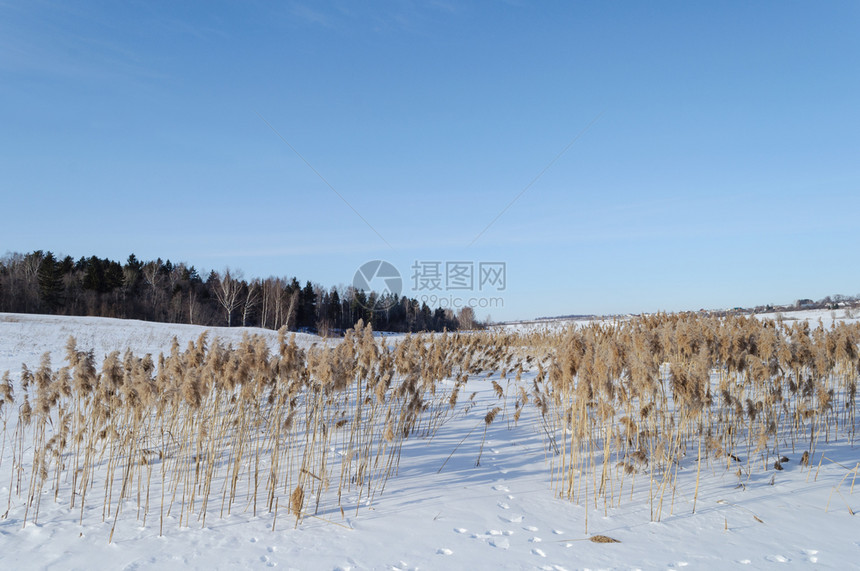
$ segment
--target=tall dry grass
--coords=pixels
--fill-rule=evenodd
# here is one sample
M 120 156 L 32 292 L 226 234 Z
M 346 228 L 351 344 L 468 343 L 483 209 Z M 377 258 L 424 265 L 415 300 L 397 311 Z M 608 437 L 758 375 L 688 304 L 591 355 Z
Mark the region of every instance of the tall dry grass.
M 99 370 L 93 352 L 79 350 L 73 337 L 66 346 L 66 366 L 53 370 L 47 353 L 35 372 L 23 366 L 17 400 L 8 373 L 0 386 L 0 419 L 5 430 L 9 411 L 18 403 L 15 429 L 2 439 L 12 450 L 7 508 L 20 501 L 26 506 L 22 525 L 38 521 L 42 498 L 66 502 L 81 520 L 95 508 L 111 526 L 111 538 L 125 511 L 133 510 L 135 519 L 145 526 L 155 518 L 161 534 L 168 523 L 205 526 L 208 517 L 225 517 L 234 512 L 276 512 L 281 505 L 295 516 L 297 526 L 305 517 L 328 517 L 369 506 L 398 469 L 403 442 L 412 435 L 430 436 L 446 422 L 457 403 L 459 389 L 470 376 L 492 368 L 505 349 L 500 339 L 486 344 L 466 334 L 409 335 L 393 346 L 373 336 L 371 329 L 360 323 L 339 344 L 301 348 L 282 330 L 274 355 L 261 337 L 248 336 L 234 349 L 202 335 L 183 350 L 175 340 L 169 353 L 153 357 L 114 352 L 105 357 Z M 440 381 L 454 377 L 453 386 Z
M 551 458 L 554 488 L 558 495 L 596 508 L 616 506 L 637 486 L 647 486 L 653 520 L 672 510 L 684 461 L 692 458 L 696 471 L 695 486 L 691 493 L 695 512 L 702 466 L 717 463 L 736 473 L 743 484 L 754 472 L 782 468 L 786 453 L 813 464 L 818 444 L 837 438 L 847 438 L 853 447 L 856 430 L 856 391 L 860 362 L 860 326 L 843 324 L 813 328 L 803 321 L 790 324 L 742 317 L 713 318 L 692 314 L 651 316 L 613 323 L 571 328 L 536 341 L 547 352 L 534 384 L 532 398 L 541 406 L 547 434 L 555 453 Z
M 819 446 L 836 438 L 855 442 L 860 325 L 810 326 L 803 322 L 762 322 L 751 318 L 660 314 L 611 323 L 593 323 L 558 331 L 451 333 L 406 336 L 391 344 L 360 323 L 337 344 L 302 348 L 282 330 L 274 353 L 260 337 L 248 336 L 234 349 L 202 335 L 183 349 L 175 341 L 169 353 L 155 357 L 113 352 L 100 361 L 70 338 L 62 367 L 54 369 L 47 354 L 34 371 L 23 366 L 17 393 L 8 373 L 0 381 L 1 477 L 8 478 L 7 515 L 14 506 L 23 506 L 23 525 L 38 521 L 43 501 L 62 502 L 82 520 L 95 512 L 115 530 L 121 521 L 132 517 L 143 526 L 205 526 L 209 517 L 223 518 L 235 512 L 274 513 L 273 530 L 280 509 L 296 519 L 344 517 L 372 504 L 398 470 L 405 441 L 413 437 L 432 438 L 459 413 L 473 410 L 477 402 L 463 392 L 469 380 L 485 384 L 490 403 L 451 454 L 474 433 L 480 438 L 477 466 L 490 425 L 516 426 L 525 410 L 545 439 L 551 487 L 558 496 L 605 512 L 633 496 L 635 490 L 646 491 L 652 520 L 673 512 L 679 491 L 696 506 L 703 469 L 732 472 L 741 485 L 757 471 L 779 470 L 788 455 L 809 469 L 821 461 Z M 691 489 L 682 490 L 678 472 L 693 469 L 696 475 Z

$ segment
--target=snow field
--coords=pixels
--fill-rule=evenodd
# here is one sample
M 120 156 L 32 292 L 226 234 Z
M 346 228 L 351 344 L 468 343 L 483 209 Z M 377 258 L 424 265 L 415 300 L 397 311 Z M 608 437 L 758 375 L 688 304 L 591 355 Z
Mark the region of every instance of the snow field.
M 378 569 L 487 568 L 555 569 L 708 568 L 748 565 L 757 568 L 779 568 L 785 564 L 842 567 L 860 557 L 860 537 L 854 512 L 860 509 L 852 489 L 859 454 L 844 437 L 819 443 L 813 467 L 800 467 L 800 451 L 783 451 L 790 459 L 781 471 L 755 470 L 748 473 L 722 458 L 703 463 L 694 515 L 692 509 L 697 467 L 695 450 L 679 462 L 676 485 L 666 494 L 661 521 L 652 521 L 653 491 L 645 471 L 614 483 L 621 501 L 614 506 L 599 498 L 575 503 L 557 497 L 558 482 L 549 469 L 554 461 L 538 408 L 526 406 L 514 424 L 512 400 L 489 426 L 485 414 L 502 403 L 490 382 L 496 380 L 511 397 L 516 384 L 496 372 L 472 377 L 461 387 L 459 404 L 429 433 L 420 431 L 404 441 L 397 471 L 369 505 L 350 492 L 341 506 L 361 507 L 341 512 L 336 502 L 324 501 L 315 516 L 307 515 L 297 527 L 281 496 L 277 512 L 259 509 L 255 515 L 247 502 L 239 502 L 229 515 L 210 514 L 204 525 L 194 518 L 180 526 L 177 515 L 168 516 L 162 536 L 153 512 L 144 527 L 136 516 L 137 504 L 132 496 L 125 498 L 111 543 L 112 518 L 103 518 L 101 505 L 88 505 L 80 523 L 80 509 L 69 509 L 68 494 L 56 503 L 51 495 L 42 498 L 38 523 L 24 525 L 24 500 L 10 491 L 10 446 L 5 446 L 0 467 L 0 508 L 7 513 L 0 520 L 0 562 L 8 568 L 131 569 L 176 567 L 205 568 Z M 53 369 L 61 367 L 67 335 L 75 335 L 79 348 L 92 348 L 98 360 L 111 351 L 131 348 L 136 354 L 168 352 L 175 334 L 182 350 L 203 328 L 113 320 L 6 315 L 0 315 L 0 373 L 8 368 L 18 384 L 22 361 L 35 371 L 42 353 L 51 352 Z M 216 335 L 238 345 L 241 331 L 220 329 Z M 319 341 L 311 336 L 299 336 L 298 344 L 306 349 Z M 535 379 L 536 371 L 525 371 L 520 382 L 526 387 Z M 621 543 L 598 543 L 588 540 L 598 533 Z M 274 349 L 277 334 L 263 332 Z M 333 459 L 343 450 L 336 446 L 327 451 Z M 441 382 L 449 391 L 455 384 L 450 378 Z M 24 445 L 30 465 L 33 445 Z

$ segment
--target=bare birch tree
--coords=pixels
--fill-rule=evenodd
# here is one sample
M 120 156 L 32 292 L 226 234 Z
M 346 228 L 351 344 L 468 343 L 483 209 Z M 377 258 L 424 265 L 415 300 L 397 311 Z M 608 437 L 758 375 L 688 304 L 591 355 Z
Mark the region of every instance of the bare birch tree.
M 218 280 L 215 285 L 214 292 L 217 300 L 225 312 L 228 327 L 232 325 L 232 314 L 241 304 L 240 294 L 242 289 L 241 276 L 241 272 L 236 272 L 236 276 L 231 275 L 231 270 L 227 267 L 223 273 L 216 273 Z
M 299 291 L 293 291 L 289 296 L 288 306 L 285 317 L 284 323 L 287 327 L 288 330 L 295 330 L 299 298 Z
M 242 320 L 242 325 L 244 328 L 247 324 L 247 320 L 260 301 L 261 287 L 261 283 L 259 279 L 256 279 L 247 284 L 243 305 Z

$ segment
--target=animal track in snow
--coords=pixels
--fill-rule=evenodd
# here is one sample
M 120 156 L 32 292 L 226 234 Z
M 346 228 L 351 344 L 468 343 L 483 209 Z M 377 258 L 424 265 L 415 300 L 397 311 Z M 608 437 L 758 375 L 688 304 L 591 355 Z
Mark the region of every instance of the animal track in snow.
M 440 555 L 444 555 L 448 556 L 453 554 L 453 551 L 449 549 L 445 548 L 439 548 L 441 549 L 437 549 L 436 553 Z
M 493 544 L 493 540 L 501 539 L 503 537 L 511 536 L 514 532 L 509 530 L 505 530 L 491 529 L 482 535 L 478 534 L 472 534 L 471 537 L 473 539 L 488 540 L 489 538 L 491 544 Z
M 503 485 L 499 484 L 492 487 L 493 490 L 495 491 L 506 492 L 510 492 L 509 488 Z
M 536 548 L 531 550 L 531 553 L 538 556 L 542 557 L 546 557 L 546 554 L 540 549 Z
M 358 564 L 353 558 L 349 557 L 347 560 L 347 564 L 340 566 L 335 567 L 334 571 L 350 571 L 356 567 L 360 568 L 362 566 Z M 392 569 L 400 571 L 402 569 L 395 566 L 389 566 L 393 568 Z M 400 562 L 404 569 L 406 568 L 407 564 L 401 561 Z

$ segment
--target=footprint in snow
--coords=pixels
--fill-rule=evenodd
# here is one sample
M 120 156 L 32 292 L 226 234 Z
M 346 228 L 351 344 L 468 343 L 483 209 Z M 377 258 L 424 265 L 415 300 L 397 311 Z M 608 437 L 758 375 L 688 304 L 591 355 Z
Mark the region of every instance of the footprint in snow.
M 496 485 L 491 488 L 495 491 L 506 492 L 510 492 L 509 488 L 503 485 Z
M 502 502 L 500 502 L 497 504 L 499 508 L 506 510 L 510 508 L 509 504 Z
M 492 542 L 501 540 L 503 536 L 504 537 L 513 535 L 514 532 L 509 530 L 504 530 L 491 529 L 484 533 L 483 535 L 479 534 L 472 534 L 470 537 L 473 539 L 477 539 L 483 541 L 490 540 L 491 545 L 496 545 Z
M 505 550 L 507 550 L 510 546 L 510 542 L 506 539 L 498 538 L 494 538 L 489 541 L 489 543 L 491 546 Z
M 456 533 L 463 534 L 467 533 L 469 531 L 465 528 L 454 528 L 454 530 Z
M 772 562 L 785 563 L 787 563 L 791 560 L 782 555 L 772 555 L 774 556 L 766 557 L 765 559 Z
M 806 549 L 802 551 L 807 555 L 808 559 L 811 563 L 817 563 L 818 559 L 817 555 L 820 551 L 813 549 Z
M 531 553 L 538 556 L 542 557 L 546 557 L 546 554 L 540 549 L 536 548 L 531 550 Z
M 444 555 L 448 556 L 453 554 L 453 550 L 445 548 L 439 548 L 441 549 L 437 549 L 436 553 L 439 555 Z

